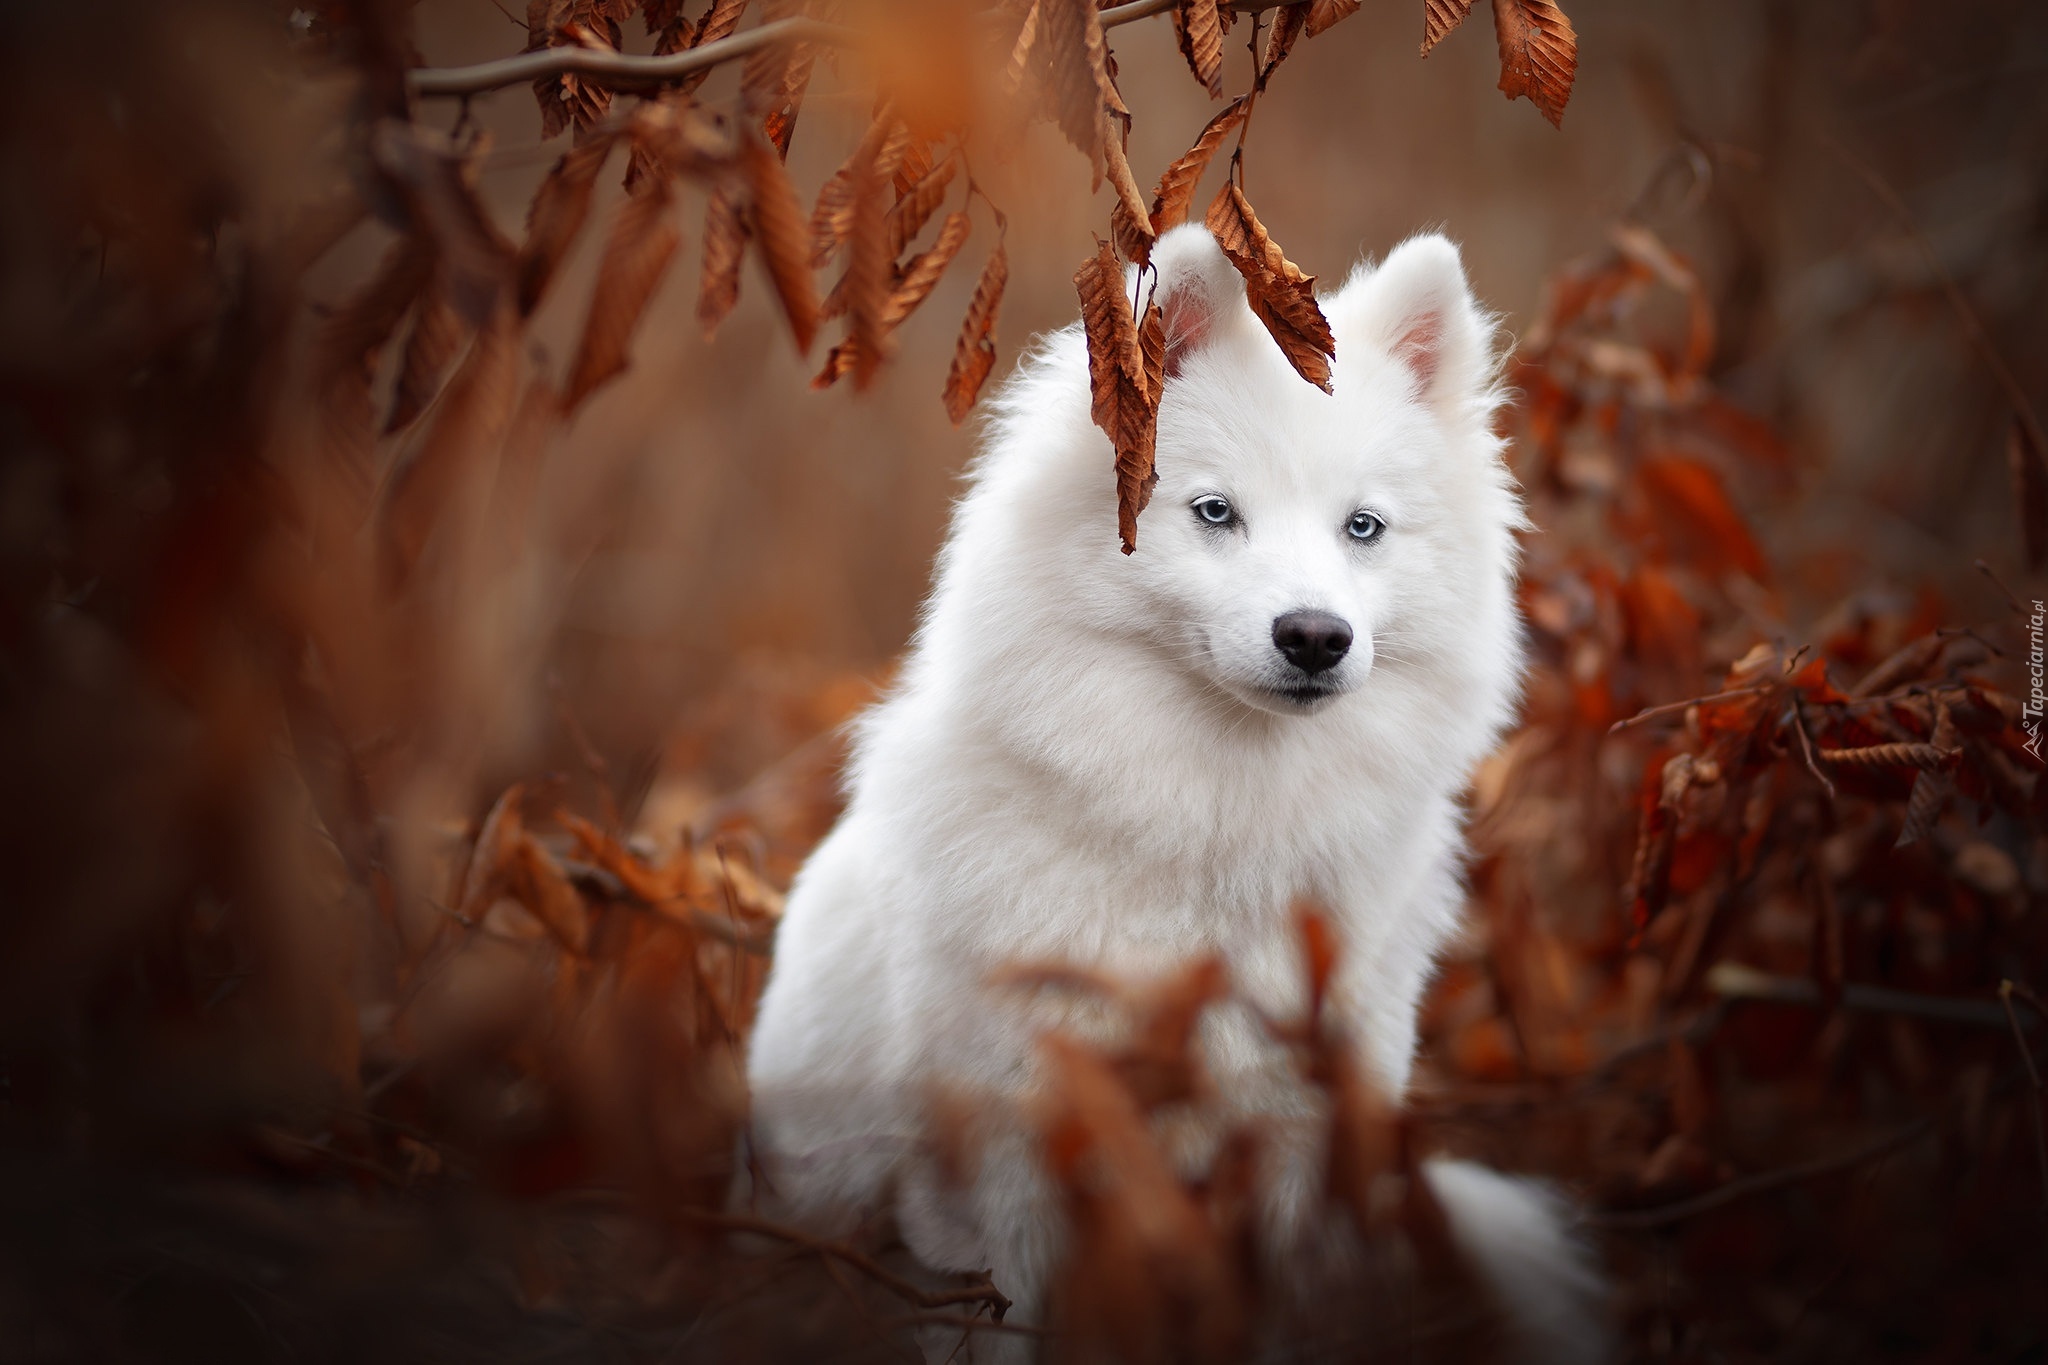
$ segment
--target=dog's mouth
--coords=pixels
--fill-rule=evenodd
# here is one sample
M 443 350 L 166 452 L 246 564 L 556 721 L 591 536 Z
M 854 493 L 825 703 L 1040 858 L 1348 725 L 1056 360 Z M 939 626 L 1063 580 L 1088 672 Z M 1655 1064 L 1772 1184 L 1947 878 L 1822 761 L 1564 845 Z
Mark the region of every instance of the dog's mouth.
M 1312 708 L 1325 699 L 1336 696 L 1342 689 L 1332 685 L 1309 683 L 1302 683 L 1265 689 L 1270 695 L 1283 700 L 1292 706 L 1304 710 Z

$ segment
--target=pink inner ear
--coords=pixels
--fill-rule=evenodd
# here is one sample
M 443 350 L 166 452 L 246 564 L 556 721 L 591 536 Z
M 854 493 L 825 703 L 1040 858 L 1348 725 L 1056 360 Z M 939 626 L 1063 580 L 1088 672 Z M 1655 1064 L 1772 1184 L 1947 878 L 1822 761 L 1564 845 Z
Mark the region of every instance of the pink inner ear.
M 1206 339 L 1213 319 L 1211 311 L 1192 288 L 1170 290 L 1164 295 L 1161 304 L 1165 343 L 1164 373 L 1170 378 L 1179 377 L 1186 358 L 1201 346 Z
M 1411 318 L 1393 345 L 1394 354 L 1415 374 L 1422 388 L 1426 390 L 1431 386 L 1440 364 L 1443 341 L 1443 319 L 1441 313 L 1427 312 Z

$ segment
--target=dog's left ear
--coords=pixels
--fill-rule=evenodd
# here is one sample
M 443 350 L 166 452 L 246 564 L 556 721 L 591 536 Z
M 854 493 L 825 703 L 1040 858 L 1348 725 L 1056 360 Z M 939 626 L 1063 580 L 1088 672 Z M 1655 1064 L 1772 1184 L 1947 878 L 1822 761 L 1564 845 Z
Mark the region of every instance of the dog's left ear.
M 1188 360 L 1249 314 L 1243 279 L 1204 226 L 1193 224 L 1177 227 L 1162 235 L 1152 249 L 1151 262 L 1156 272 L 1153 297 L 1161 308 L 1165 335 L 1165 367 L 1167 378 L 1178 378 Z
M 1433 403 L 1455 403 L 1483 388 L 1490 371 L 1490 329 L 1468 286 L 1457 247 L 1441 234 L 1427 234 L 1405 240 L 1375 269 L 1361 268 L 1326 306 L 1341 357 L 1376 352 L 1390 355 L 1410 372 L 1423 398 Z

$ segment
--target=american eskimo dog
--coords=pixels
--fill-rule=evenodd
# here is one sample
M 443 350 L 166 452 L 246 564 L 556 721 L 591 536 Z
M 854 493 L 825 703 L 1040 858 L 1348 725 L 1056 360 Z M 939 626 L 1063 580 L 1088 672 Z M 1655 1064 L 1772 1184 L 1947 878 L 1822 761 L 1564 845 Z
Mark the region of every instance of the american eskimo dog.
M 1220 1092 L 1244 1109 L 1287 1111 L 1286 1060 L 1254 1019 L 1298 1017 L 1305 993 L 1291 905 L 1308 896 L 1328 907 L 1343 951 L 1333 999 L 1368 1076 L 1397 1098 L 1409 1082 L 1420 994 L 1461 910 L 1461 791 L 1516 706 L 1523 651 L 1514 595 L 1520 504 L 1491 423 L 1499 402 L 1493 322 L 1472 299 L 1455 246 L 1436 234 L 1413 238 L 1321 300 L 1336 337 L 1333 396 L 1299 379 L 1251 311 L 1239 275 L 1201 227 L 1166 234 L 1153 255 L 1169 355 L 1157 436 L 1158 482 L 1132 555 L 1119 552 L 1111 452 L 1091 420 L 1087 355 L 1077 325 L 1042 340 L 995 400 L 987 440 L 937 566 L 936 584 L 898 686 L 860 725 L 845 815 L 796 878 L 750 1047 L 754 1137 L 774 1197 L 812 1215 L 892 1203 L 911 1249 L 936 1269 L 988 1268 L 1023 1316 L 1039 1311 L 1062 1232 L 1027 1141 L 992 1145 L 970 1192 L 949 1199 L 918 1141 L 933 1084 L 1014 1097 L 1031 1085 L 1037 1032 L 1055 1018 L 998 978 L 1007 965 L 1057 961 L 1139 980 L 1215 952 L 1248 1009 L 1212 1009 L 1202 1040 Z M 1507 1306 L 1527 1355 L 1584 1361 L 1599 1354 L 1589 1272 L 1541 1187 L 1454 1162 L 1426 1167 L 1455 1235 Z

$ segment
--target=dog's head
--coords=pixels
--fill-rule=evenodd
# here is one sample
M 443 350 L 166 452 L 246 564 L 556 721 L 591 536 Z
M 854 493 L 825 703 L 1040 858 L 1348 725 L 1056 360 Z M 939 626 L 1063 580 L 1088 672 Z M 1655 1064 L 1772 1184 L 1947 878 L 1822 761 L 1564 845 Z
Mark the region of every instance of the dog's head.
M 1512 532 L 1523 520 L 1489 423 L 1497 401 L 1492 322 L 1473 300 L 1455 245 L 1439 235 L 1415 237 L 1320 301 L 1336 337 L 1332 395 L 1297 376 L 1250 308 L 1242 279 L 1205 230 L 1191 226 L 1165 235 L 1155 247 L 1156 294 L 1166 321 L 1168 370 L 1158 425 L 1157 484 L 1124 579 L 1136 578 L 1144 629 L 1170 657 L 1247 705 L 1278 714 L 1316 713 L 1362 685 L 1375 669 L 1418 667 L 1469 656 L 1476 639 L 1512 654 Z

